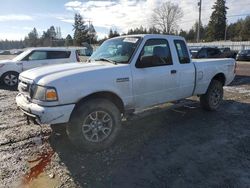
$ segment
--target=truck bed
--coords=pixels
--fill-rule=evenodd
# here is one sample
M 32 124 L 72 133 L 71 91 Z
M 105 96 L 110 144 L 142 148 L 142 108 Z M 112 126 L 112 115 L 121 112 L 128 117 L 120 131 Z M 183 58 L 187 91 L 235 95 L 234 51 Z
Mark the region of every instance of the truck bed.
M 195 90 L 194 94 L 197 95 L 203 94 L 205 93 L 212 78 L 218 74 L 225 76 L 225 85 L 227 85 L 231 83 L 235 76 L 235 71 L 234 73 L 235 65 L 235 60 L 231 58 L 225 58 L 221 59 L 194 59 L 192 60 L 196 69 L 196 83 Z

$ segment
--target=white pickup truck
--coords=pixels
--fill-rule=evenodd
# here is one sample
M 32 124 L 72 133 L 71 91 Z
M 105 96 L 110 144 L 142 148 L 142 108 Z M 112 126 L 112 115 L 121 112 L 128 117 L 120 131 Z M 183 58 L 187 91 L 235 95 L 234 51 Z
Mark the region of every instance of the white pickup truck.
M 16 98 L 17 105 L 27 116 L 40 124 L 59 124 L 66 123 L 67 131 L 69 138 L 75 145 L 88 150 L 101 150 L 113 143 L 121 128 L 121 118 L 127 114 L 156 105 L 189 97 L 195 95 L 200 97 L 201 106 L 205 109 L 210 110 L 216 110 L 219 106 L 223 98 L 223 86 L 229 84 L 235 78 L 235 61 L 232 59 L 205 59 L 192 61 L 188 50 L 184 38 L 176 36 L 160 35 L 131 35 L 111 39 L 106 41 L 97 49 L 86 63 L 66 64 L 34 69 L 21 73 L 19 78 L 20 82 L 18 87 L 20 92 Z

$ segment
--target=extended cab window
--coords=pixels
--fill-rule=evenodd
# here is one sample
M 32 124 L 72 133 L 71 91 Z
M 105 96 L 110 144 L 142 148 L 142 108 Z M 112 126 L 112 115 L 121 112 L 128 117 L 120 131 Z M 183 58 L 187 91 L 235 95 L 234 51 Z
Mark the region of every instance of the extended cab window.
M 176 40 L 174 41 L 176 49 L 178 55 L 179 61 L 181 64 L 185 64 L 190 63 L 190 59 L 187 47 L 184 41 L 180 40 Z
M 71 53 L 70 51 L 49 51 L 47 52 L 48 54 L 48 59 L 58 59 L 69 58 Z
M 25 57 L 25 60 L 31 61 L 36 60 L 43 60 L 47 59 L 47 52 L 45 51 L 33 51 L 33 53 L 32 51 L 30 55 L 29 53 L 29 55 Z
M 141 52 L 138 60 L 135 67 L 140 68 L 153 67 L 157 66 L 172 65 L 172 59 L 170 49 L 168 43 L 168 41 L 164 39 L 149 39 L 145 44 Z

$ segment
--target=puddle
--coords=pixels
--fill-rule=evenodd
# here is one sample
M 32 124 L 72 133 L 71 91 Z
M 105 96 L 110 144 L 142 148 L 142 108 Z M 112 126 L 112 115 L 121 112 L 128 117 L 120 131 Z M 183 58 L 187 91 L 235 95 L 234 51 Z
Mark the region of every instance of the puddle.
M 23 188 L 48 187 L 54 187 L 58 186 L 60 182 L 57 178 L 57 177 L 50 178 L 48 174 L 45 173 L 45 170 L 51 161 L 51 159 L 55 152 L 53 150 L 49 150 L 43 152 L 36 157 L 36 159 L 28 161 L 30 167 L 30 171 L 25 175 L 22 182 Z

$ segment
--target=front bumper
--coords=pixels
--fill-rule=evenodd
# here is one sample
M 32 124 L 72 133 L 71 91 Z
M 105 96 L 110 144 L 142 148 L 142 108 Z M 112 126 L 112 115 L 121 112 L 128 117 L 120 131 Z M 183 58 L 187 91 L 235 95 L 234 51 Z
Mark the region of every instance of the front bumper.
M 21 93 L 19 93 L 16 97 L 16 101 L 18 108 L 20 108 L 23 112 L 26 115 L 32 119 L 34 119 L 37 123 L 42 124 L 53 124 L 66 123 L 70 120 L 70 116 L 75 106 L 75 104 L 64 105 L 58 106 L 46 107 L 35 104 L 31 102 Z

